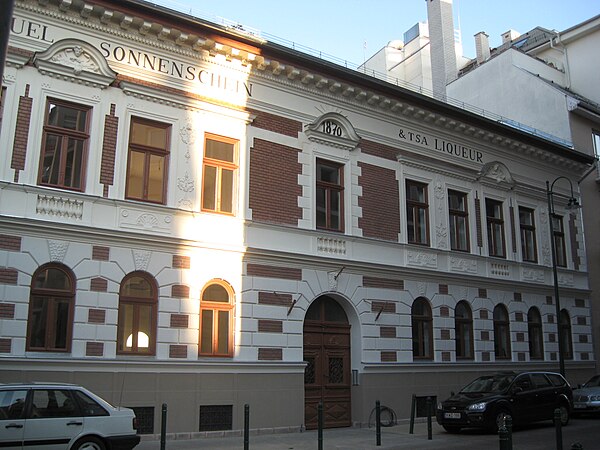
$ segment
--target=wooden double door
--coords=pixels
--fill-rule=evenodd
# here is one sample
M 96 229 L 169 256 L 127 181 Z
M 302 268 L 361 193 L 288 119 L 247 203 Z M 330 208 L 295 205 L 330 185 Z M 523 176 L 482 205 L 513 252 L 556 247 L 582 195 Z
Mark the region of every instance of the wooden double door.
M 332 297 L 323 296 L 314 301 L 307 312 L 304 324 L 304 360 L 307 364 L 305 371 L 305 425 L 307 429 L 314 429 L 318 427 L 318 404 L 323 403 L 324 428 L 344 427 L 351 426 L 351 379 L 350 356 L 350 326 L 346 315 L 342 307 Z

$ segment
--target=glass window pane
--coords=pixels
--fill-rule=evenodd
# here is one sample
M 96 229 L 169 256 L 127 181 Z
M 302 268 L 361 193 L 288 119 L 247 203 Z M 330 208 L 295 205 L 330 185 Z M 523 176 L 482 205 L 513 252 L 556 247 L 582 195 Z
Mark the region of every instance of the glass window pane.
M 127 197 L 142 199 L 144 195 L 144 184 L 145 162 L 145 154 L 140 152 L 130 151 L 129 156 L 129 171 L 127 183 Z
M 318 187 L 316 191 L 316 223 L 318 228 L 327 228 L 326 200 L 326 190 Z
M 45 270 L 38 272 L 33 283 L 33 287 L 37 289 L 50 289 L 67 291 L 71 292 L 71 285 L 69 277 L 61 270 L 54 268 L 48 268 Z
M 139 350 L 148 350 L 150 346 L 150 339 L 153 335 L 152 330 L 152 315 L 153 305 L 139 305 L 138 340 L 137 345 Z
M 58 349 L 67 349 L 67 339 L 69 320 L 69 300 L 63 300 L 55 299 L 54 304 L 55 312 L 54 310 L 55 324 L 55 334 L 53 348 Z
M 84 141 L 79 139 L 68 139 L 65 173 L 64 186 L 76 188 L 81 188 L 81 183 L 82 159 L 84 145 Z
M 221 180 L 220 203 L 220 211 L 229 213 L 233 212 L 233 183 L 234 183 L 232 170 L 222 169 L 221 172 Z
M 200 353 L 211 354 L 213 353 L 213 310 L 201 310 L 201 332 Z
M 216 302 L 220 302 L 229 303 L 229 295 L 226 289 L 222 286 L 218 284 L 212 284 L 206 288 L 203 293 L 202 300 L 205 301 Z
M 212 211 L 216 210 L 216 196 L 217 168 L 209 165 L 204 166 L 203 182 L 202 205 L 203 209 L 213 210 Z
M 233 163 L 235 156 L 235 148 L 234 144 L 210 139 L 207 139 L 206 142 L 205 157 Z
M 32 298 L 30 306 L 31 310 L 30 315 L 30 346 L 36 348 L 45 348 L 46 344 L 46 325 L 48 314 L 47 308 L 48 304 L 48 299 L 45 297 L 36 297 L 38 296 Z
M 332 190 L 330 193 L 330 221 L 331 219 L 330 228 L 337 230 L 341 228 L 341 213 L 340 209 L 341 203 L 341 192 Z
M 127 278 L 125 282 L 122 283 L 121 288 L 121 295 L 126 297 L 147 298 L 153 298 L 153 291 L 152 287 L 150 283 L 146 278 L 139 276 L 132 276 Z
M 64 128 L 77 131 L 85 131 L 86 123 L 87 111 L 85 111 L 64 105 L 57 105 L 53 103 L 49 103 L 48 125 Z
M 134 343 L 137 343 L 137 336 L 134 336 L 134 305 L 125 303 L 120 304 L 119 324 L 120 334 L 122 340 L 120 343 L 120 350 L 125 351 L 132 351 L 134 347 Z
M 162 156 L 154 155 L 150 155 L 148 179 L 148 194 L 147 199 L 151 201 L 162 202 L 163 200 L 163 193 L 165 174 L 165 158 Z
M 229 351 L 229 311 L 218 311 L 218 333 L 217 354 L 227 354 Z
M 131 143 L 162 149 L 167 149 L 168 128 L 147 123 L 142 122 L 132 121 L 130 141 Z
M 54 185 L 59 185 L 59 175 L 60 171 L 62 138 L 61 136 L 47 134 L 43 151 L 43 165 L 41 177 L 41 182 Z

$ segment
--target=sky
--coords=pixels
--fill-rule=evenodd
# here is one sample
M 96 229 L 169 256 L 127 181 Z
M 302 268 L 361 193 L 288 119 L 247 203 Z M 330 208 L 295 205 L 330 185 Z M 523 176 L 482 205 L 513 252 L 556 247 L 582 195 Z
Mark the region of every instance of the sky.
M 359 65 L 386 45 L 389 41 L 402 39 L 405 32 L 418 22 L 427 21 L 426 0 L 305 0 L 301 2 L 287 2 L 283 0 L 224 0 L 217 2 L 194 0 L 148 0 L 154 3 L 221 24 L 241 24 L 247 29 L 259 32 L 261 37 L 288 46 L 313 54 L 320 52 L 336 62 L 348 61 L 350 66 Z M 487 32 L 491 48 L 501 45 L 501 34 L 511 29 L 524 33 L 538 26 L 553 30 L 562 31 L 600 14 L 600 0 L 453 0 L 454 28 L 460 25 L 464 56 L 475 58 L 474 35 L 481 31 Z

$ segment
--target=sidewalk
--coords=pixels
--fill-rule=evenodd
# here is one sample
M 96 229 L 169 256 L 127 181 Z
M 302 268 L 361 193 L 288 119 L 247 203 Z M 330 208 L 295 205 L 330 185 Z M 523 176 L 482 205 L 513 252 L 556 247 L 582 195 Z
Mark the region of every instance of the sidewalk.
M 381 427 L 381 446 L 376 446 L 376 428 L 350 428 L 328 429 L 323 431 L 323 449 L 330 450 L 361 450 L 432 449 L 442 449 L 447 450 L 453 448 L 452 444 L 465 445 L 456 442 L 457 436 L 447 434 L 434 420 L 432 426 L 432 440 L 428 440 L 427 423 L 416 423 L 414 427 L 414 434 L 409 434 L 409 423 L 401 424 L 391 427 Z M 253 450 L 318 450 L 318 434 L 316 430 L 301 432 L 274 434 L 256 434 L 250 433 L 249 442 L 249 448 Z M 169 450 L 196 449 L 244 449 L 243 435 L 234 437 L 216 437 L 197 439 L 167 440 L 165 448 Z M 148 440 L 143 438 L 142 442 L 137 446 L 135 450 L 160 450 L 160 440 Z M 491 436 L 491 440 L 497 440 L 496 436 Z

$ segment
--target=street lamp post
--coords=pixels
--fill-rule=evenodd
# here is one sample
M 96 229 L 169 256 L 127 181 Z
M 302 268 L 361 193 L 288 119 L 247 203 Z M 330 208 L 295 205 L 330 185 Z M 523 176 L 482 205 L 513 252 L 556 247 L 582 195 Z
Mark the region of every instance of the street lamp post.
M 571 194 L 567 204 L 567 209 L 574 209 L 580 207 L 578 200 L 573 196 L 573 186 L 571 180 L 564 176 L 559 176 L 551 183 L 546 180 L 546 189 L 548 204 L 550 236 L 551 243 L 552 261 L 555 301 L 557 330 L 559 366 L 561 375 L 565 376 L 564 347 L 563 331 L 560 322 L 560 314 L 561 310 L 559 292 L 557 264 L 557 251 L 556 246 L 553 220 L 555 215 L 554 206 L 553 189 L 554 185 L 558 180 L 563 179 L 567 180 L 569 184 Z

